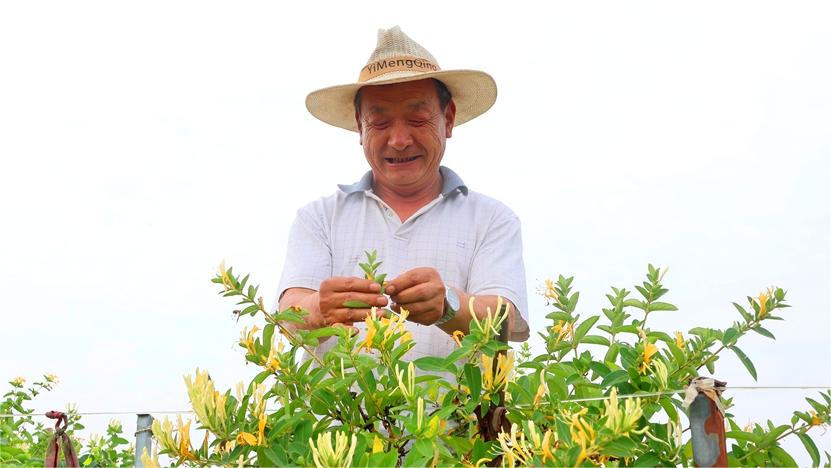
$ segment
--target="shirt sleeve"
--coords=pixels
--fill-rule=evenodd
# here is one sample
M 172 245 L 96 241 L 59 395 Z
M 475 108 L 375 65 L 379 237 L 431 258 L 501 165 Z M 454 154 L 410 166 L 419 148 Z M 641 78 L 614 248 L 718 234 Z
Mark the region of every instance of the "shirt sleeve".
M 331 244 L 323 208 L 313 203 L 299 210 L 290 230 L 286 256 L 277 295 L 277 301 L 287 289 L 297 287 L 318 290 L 322 281 L 332 276 L 332 257 Z
M 488 231 L 474 253 L 468 285 L 470 295 L 498 295 L 510 300 L 517 308 L 524 323 L 515 323 L 515 331 L 526 331 L 528 321 L 526 281 L 522 250 L 521 224 L 518 217 L 506 207 L 495 213 Z

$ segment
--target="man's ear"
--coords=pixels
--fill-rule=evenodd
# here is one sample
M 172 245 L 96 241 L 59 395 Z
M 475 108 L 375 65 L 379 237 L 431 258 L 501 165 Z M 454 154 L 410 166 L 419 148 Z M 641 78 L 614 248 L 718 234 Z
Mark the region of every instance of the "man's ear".
M 359 145 L 361 145 L 361 147 L 363 143 L 362 140 L 362 125 L 360 117 L 358 112 L 356 110 L 355 115 L 355 116 L 359 137 Z
M 455 120 L 456 109 L 455 102 L 451 99 L 446 107 L 444 112 L 445 114 L 446 138 L 450 138 L 452 135 L 452 131 L 454 126 Z

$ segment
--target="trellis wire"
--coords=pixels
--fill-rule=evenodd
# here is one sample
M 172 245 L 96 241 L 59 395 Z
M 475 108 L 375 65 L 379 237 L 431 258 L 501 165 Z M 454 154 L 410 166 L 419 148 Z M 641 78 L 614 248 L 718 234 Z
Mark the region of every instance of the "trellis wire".
M 135 414 L 194 414 L 193 410 L 160 410 L 158 411 L 105 411 L 72 413 L 72 415 L 85 416 L 118 415 Z M 831 389 L 831 386 L 729 386 L 722 389 L 726 391 L 733 390 L 822 390 Z M 626 394 L 616 396 L 619 400 L 631 398 L 643 398 L 657 396 L 672 395 L 686 392 L 684 389 L 657 392 Z M 560 400 L 560 403 L 570 403 L 600 401 L 609 400 L 611 396 L 601 396 L 599 397 L 576 398 Z M 28 414 L 0 414 L 0 418 L 7 417 L 16 417 L 45 416 L 43 413 L 37 413 L 33 412 Z M 267 409 L 268 412 L 274 412 L 280 410 L 279 409 Z

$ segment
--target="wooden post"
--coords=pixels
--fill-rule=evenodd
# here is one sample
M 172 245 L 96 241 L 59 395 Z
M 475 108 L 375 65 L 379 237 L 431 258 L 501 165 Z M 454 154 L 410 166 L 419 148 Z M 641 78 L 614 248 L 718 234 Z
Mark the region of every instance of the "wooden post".
M 727 453 L 724 423 L 724 418 L 716 402 L 700 391 L 690 406 L 689 412 L 694 465 L 698 467 L 727 467 Z
M 141 461 L 141 455 L 146 448 L 148 455 L 152 455 L 152 429 L 151 429 L 153 418 L 150 414 L 137 414 L 137 429 L 135 434 L 136 438 L 134 466 L 138 468 L 145 468 Z

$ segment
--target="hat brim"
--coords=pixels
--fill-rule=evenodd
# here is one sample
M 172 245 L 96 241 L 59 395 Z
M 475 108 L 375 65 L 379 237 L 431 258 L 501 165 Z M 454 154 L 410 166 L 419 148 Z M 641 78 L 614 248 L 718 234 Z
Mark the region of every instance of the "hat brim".
M 383 79 L 324 88 L 310 93 L 306 99 L 306 107 L 311 114 L 320 120 L 331 125 L 355 132 L 358 130 L 355 118 L 354 97 L 360 87 L 393 84 L 432 78 L 442 81 L 451 93 L 456 106 L 455 127 L 469 121 L 490 109 L 496 100 L 497 92 L 496 84 L 492 77 L 486 73 L 474 70 L 449 70 L 425 73 L 395 72 L 385 74 Z

